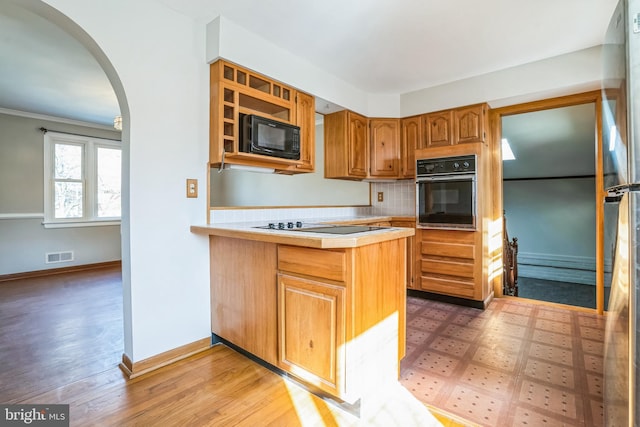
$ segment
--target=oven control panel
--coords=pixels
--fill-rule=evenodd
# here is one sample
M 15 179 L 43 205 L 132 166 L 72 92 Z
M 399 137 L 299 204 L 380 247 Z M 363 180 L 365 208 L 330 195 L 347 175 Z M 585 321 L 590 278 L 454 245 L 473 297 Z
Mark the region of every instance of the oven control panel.
M 476 168 L 476 155 L 469 155 L 467 156 L 462 156 L 441 158 L 429 159 L 417 159 L 416 164 L 416 172 L 417 176 L 425 176 L 447 174 L 464 173 L 475 172 Z

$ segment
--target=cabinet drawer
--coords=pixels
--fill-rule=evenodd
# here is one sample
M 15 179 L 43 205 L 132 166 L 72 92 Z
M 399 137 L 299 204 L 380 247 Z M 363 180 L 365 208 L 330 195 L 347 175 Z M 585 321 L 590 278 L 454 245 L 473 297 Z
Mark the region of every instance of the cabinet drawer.
M 460 258 L 472 260 L 476 259 L 475 250 L 475 246 L 471 244 L 444 243 L 431 241 L 425 242 L 424 240 L 421 244 L 421 252 L 423 255 L 453 258 Z
M 290 246 L 278 245 L 278 270 L 337 281 L 345 281 L 346 275 L 346 256 L 344 251 L 296 247 Z
M 437 277 L 432 277 L 424 274 L 421 276 L 420 287 L 423 290 L 465 298 L 475 299 L 477 291 L 473 282 L 469 282 L 462 280 L 453 280 Z
M 473 263 L 458 262 L 423 258 L 421 261 L 421 272 L 426 273 L 467 278 L 472 279 L 474 278 L 474 270 L 475 268 Z

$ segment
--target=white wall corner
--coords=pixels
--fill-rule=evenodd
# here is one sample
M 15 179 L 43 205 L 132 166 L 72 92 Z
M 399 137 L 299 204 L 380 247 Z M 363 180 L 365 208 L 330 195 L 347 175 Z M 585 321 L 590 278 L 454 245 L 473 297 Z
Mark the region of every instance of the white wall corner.
M 376 117 L 397 118 L 401 117 L 400 99 L 401 101 L 400 94 L 370 94 L 368 97 L 368 102 L 367 115 L 370 117 Z
M 221 17 L 219 16 L 213 20 L 206 25 L 206 62 L 211 63 L 215 62 L 220 56 L 220 23 Z

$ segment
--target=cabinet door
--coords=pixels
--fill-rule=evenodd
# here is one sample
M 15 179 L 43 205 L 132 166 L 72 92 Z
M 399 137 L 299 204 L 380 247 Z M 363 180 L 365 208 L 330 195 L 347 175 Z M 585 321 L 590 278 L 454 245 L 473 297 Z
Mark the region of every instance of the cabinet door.
M 481 104 L 472 106 L 460 108 L 454 110 L 454 118 L 455 138 L 456 144 L 479 142 L 484 142 L 485 138 L 485 131 L 486 109 L 484 104 Z
M 401 171 L 400 176 L 404 178 L 411 178 L 415 177 L 415 168 L 416 164 L 415 156 L 415 152 L 422 140 L 422 134 L 421 117 L 419 116 L 402 119 L 401 124 Z
M 407 261 L 406 270 L 406 282 L 407 288 L 415 288 L 414 279 L 414 269 L 416 255 L 415 254 L 415 236 L 411 236 L 406 239 L 406 255 Z M 416 223 L 408 221 L 394 221 L 390 224 L 394 227 L 416 228 Z
M 345 291 L 343 287 L 283 274 L 278 274 L 278 309 L 279 367 L 326 391 L 338 396 L 344 394 L 345 310 Z
M 301 135 L 301 165 L 297 165 L 297 169 L 304 170 L 312 172 L 314 170 L 315 156 L 315 98 L 303 92 L 297 92 L 296 97 L 296 124 L 300 127 Z
M 427 114 L 424 118 L 424 127 L 426 146 L 427 148 L 432 147 L 446 146 L 454 144 L 453 133 L 453 110 L 446 110 L 446 111 L 431 113 Z
M 348 118 L 348 174 L 352 177 L 361 177 L 363 178 L 367 176 L 368 168 L 368 118 L 349 111 Z
M 371 134 L 370 141 L 370 175 L 373 177 L 386 177 L 388 178 L 399 177 L 400 171 L 400 144 L 399 119 L 370 119 Z

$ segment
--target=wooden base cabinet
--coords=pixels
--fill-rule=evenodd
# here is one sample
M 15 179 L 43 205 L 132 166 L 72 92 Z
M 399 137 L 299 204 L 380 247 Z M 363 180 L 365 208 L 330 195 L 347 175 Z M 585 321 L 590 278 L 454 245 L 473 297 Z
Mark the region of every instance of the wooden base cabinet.
M 418 243 L 420 256 L 419 265 L 420 278 L 418 289 L 474 300 L 483 300 L 481 281 L 482 282 L 481 242 L 478 242 L 481 233 L 473 231 L 421 229 Z
M 389 384 L 397 382 L 400 363 L 405 354 L 406 338 L 406 288 L 405 284 L 406 238 L 378 242 L 356 247 L 323 249 L 217 236 L 210 236 L 211 287 L 211 321 L 212 333 L 258 357 L 274 367 L 281 369 L 325 393 L 347 402 L 352 403 Z
M 279 350 L 279 367 L 296 375 L 304 380 L 333 395 L 344 395 L 345 375 L 345 291 L 344 287 L 282 274 L 278 274 L 278 310 L 279 326 L 278 330 Z
M 408 289 L 414 289 L 417 287 L 415 281 L 415 236 L 407 237 L 407 245 L 406 282 Z M 415 230 L 416 226 L 416 222 L 415 221 L 392 221 L 391 226 L 395 227 L 399 227 L 412 228 Z
M 278 366 L 318 388 L 347 402 L 352 402 L 398 378 L 400 360 L 404 357 L 406 335 L 405 238 L 355 248 L 335 249 L 319 249 L 278 245 L 278 330 L 279 352 Z
M 215 236 L 210 237 L 211 299 L 211 322 L 212 332 L 273 365 L 277 364 L 277 339 L 276 280 L 277 244 L 271 243 Z

